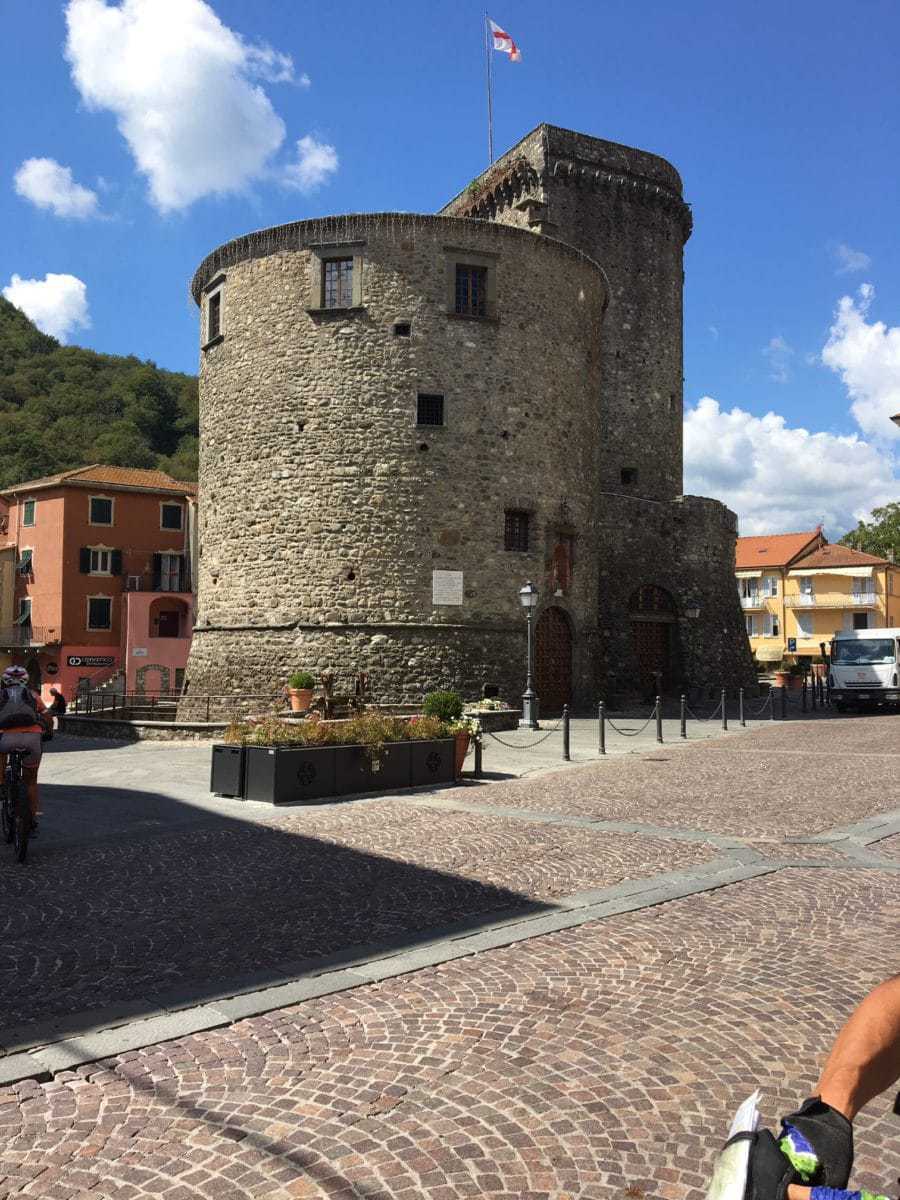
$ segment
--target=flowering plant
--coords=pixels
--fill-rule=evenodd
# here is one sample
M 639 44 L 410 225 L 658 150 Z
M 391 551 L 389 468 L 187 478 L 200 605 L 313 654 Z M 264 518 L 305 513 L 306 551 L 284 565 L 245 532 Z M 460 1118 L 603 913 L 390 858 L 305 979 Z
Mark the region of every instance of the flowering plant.
M 477 720 L 470 718 L 462 717 L 450 723 L 448 727 L 450 732 L 454 734 L 459 733 L 468 733 L 470 737 L 477 738 L 481 732 L 481 728 L 480 724 Z
M 494 698 L 485 698 L 465 706 L 470 711 L 499 711 L 510 710 L 510 706 L 504 701 Z

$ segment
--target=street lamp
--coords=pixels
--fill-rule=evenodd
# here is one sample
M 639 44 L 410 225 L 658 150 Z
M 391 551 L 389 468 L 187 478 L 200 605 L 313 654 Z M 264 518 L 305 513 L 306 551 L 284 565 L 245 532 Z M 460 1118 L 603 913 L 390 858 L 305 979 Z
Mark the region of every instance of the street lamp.
M 533 682 L 534 664 L 534 636 L 533 631 L 534 611 L 538 601 L 538 589 L 529 581 L 519 591 L 519 601 L 525 610 L 527 622 L 527 664 L 526 687 L 522 697 L 522 717 L 518 726 L 533 729 L 539 729 L 537 717 L 538 701 Z

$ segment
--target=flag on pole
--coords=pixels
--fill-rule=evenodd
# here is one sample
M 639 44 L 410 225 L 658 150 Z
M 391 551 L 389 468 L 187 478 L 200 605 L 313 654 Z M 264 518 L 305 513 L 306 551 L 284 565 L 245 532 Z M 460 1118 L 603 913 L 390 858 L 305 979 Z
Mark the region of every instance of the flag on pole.
M 509 54 L 511 62 L 521 62 L 522 55 L 512 37 L 492 20 L 488 18 L 494 50 Z

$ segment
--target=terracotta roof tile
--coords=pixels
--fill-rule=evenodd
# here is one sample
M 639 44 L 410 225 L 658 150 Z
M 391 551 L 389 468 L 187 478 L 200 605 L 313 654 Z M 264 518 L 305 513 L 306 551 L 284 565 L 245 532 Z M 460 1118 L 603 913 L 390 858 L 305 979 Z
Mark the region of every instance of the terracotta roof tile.
M 841 544 L 828 544 L 792 563 L 792 569 L 812 568 L 821 569 L 829 567 L 882 566 L 889 565 L 886 559 L 861 552 Z
M 785 566 L 822 535 L 819 529 L 806 532 L 744 537 L 737 538 L 736 555 L 736 570 L 749 570 L 763 568 L 767 566 Z
M 7 495 L 70 483 L 94 483 L 108 487 L 137 487 L 160 491 L 168 491 L 191 495 L 197 492 L 197 483 L 177 481 L 163 471 L 94 464 L 88 466 L 17 484 L 5 490 Z

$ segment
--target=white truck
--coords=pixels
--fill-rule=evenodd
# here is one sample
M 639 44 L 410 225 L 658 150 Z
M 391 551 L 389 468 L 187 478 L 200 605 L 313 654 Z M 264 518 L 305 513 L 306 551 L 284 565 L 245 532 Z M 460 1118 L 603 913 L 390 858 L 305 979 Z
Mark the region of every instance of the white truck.
M 900 627 L 844 631 L 836 633 L 831 643 L 831 659 L 829 677 L 829 687 L 832 702 L 840 712 L 850 707 L 858 708 L 900 704 Z

